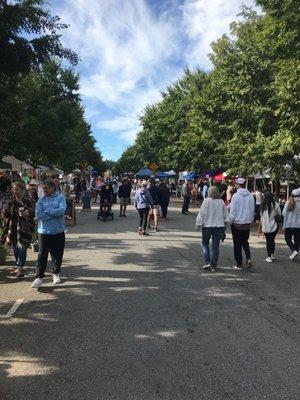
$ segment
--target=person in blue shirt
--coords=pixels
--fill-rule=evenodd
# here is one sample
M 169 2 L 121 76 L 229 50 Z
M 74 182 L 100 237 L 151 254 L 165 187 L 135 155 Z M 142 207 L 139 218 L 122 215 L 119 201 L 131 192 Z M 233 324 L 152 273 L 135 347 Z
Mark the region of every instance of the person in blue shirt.
M 53 283 L 56 284 L 61 282 L 59 275 L 62 263 L 65 244 L 65 220 L 66 200 L 64 196 L 57 191 L 55 183 L 51 180 L 46 180 L 43 185 L 44 197 L 40 198 L 36 206 L 36 218 L 38 221 L 39 245 L 39 253 L 36 268 L 36 278 L 31 286 L 34 288 L 38 288 L 42 285 L 45 272 L 47 266 L 48 254 L 50 253 L 53 266 Z

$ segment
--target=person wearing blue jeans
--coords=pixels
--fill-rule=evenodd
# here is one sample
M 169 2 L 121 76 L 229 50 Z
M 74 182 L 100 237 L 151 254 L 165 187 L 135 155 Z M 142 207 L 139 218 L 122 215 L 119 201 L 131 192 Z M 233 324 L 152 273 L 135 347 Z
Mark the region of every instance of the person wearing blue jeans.
M 224 240 L 226 224 L 229 220 L 228 213 L 224 202 L 220 197 L 220 192 L 216 186 L 211 186 L 208 192 L 208 196 L 203 202 L 200 208 L 196 221 L 196 227 L 202 226 L 202 248 L 205 265 L 203 266 L 203 270 L 216 271 L 218 267 L 219 249 L 220 240 Z M 212 240 L 212 250 L 211 252 L 209 243 L 211 238 Z
M 15 273 L 17 278 L 21 278 L 24 277 L 24 269 L 27 253 L 27 249 L 30 245 L 35 227 L 34 217 L 35 211 L 35 205 L 33 201 L 25 196 L 25 185 L 21 182 L 16 182 L 12 184 L 13 198 L 5 204 L 3 209 L 4 223 L 3 236 L 1 242 L 4 244 L 12 245 L 16 263 Z
M 225 227 L 202 227 L 202 248 L 205 264 L 211 267 L 211 269 L 217 269 L 218 260 L 219 256 L 219 245 L 225 231 Z M 210 253 L 210 247 L 209 243 L 211 238 L 212 240 L 212 250 Z

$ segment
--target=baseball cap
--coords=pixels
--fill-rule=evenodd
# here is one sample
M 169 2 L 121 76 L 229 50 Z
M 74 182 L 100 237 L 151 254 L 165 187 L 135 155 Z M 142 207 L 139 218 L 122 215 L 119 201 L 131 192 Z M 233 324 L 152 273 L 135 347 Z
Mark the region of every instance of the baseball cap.
M 300 188 L 296 188 L 298 189 L 294 189 L 291 194 L 293 197 L 300 197 Z
M 238 178 L 234 181 L 238 184 L 243 185 L 245 182 L 246 181 L 245 178 L 239 177 L 241 178 Z

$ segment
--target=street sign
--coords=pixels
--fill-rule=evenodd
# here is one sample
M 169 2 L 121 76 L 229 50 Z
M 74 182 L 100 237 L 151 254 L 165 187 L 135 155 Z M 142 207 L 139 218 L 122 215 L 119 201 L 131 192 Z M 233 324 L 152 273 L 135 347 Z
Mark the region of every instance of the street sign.
M 152 165 L 150 167 L 151 171 L 156 172 L 158 169 L 158 165 L 156 163 L 152 163 Z

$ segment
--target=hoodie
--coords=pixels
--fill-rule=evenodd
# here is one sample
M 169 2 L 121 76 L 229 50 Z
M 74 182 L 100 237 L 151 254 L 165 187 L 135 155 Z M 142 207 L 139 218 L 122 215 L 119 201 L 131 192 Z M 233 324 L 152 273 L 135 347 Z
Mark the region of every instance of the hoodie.
M 141 209 L 149 208 L 153 207 L 154 203 L 153 204 L 153 199 L 150 193 L 147 189 L 148 188 L 143 188 L 138 189 L 135 195 L 135 201 L 134 199 L 135 205 L 135 206 L 138 210 Z
M 237 191 L 233 196 L 230 205 L 230 222 L 236 224 L 240 225 L 245 224 L 250 224 L 254 221 L 255 205 L 255 201 L 253 196 L 248 189 L 241 188 L 237 190 Z
M 39 200 L 36 207 L 36 217 L 38 220 L 38 232 L 41 234 L 51 235 L 58 234 L 64 232 L 65 228 L 65 219 L 66 201 L 64 196 L 58 192 L 56 192 L 51 196 L 45 196 L 40 199 Z
M 295 208 L 293 211 L 289 211 L 288 208 L 288 202 L 286 202 L 283 211 L 284 220 L 283 227 L 284 229 L 289 228 L 300 228 L 300 197 L 294 197 L 295 204 Z

